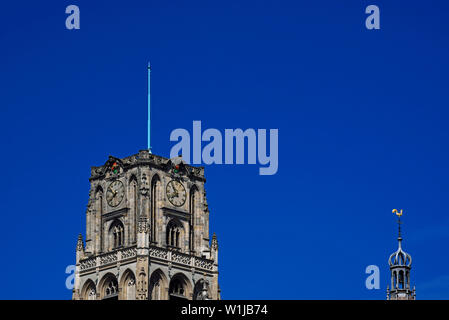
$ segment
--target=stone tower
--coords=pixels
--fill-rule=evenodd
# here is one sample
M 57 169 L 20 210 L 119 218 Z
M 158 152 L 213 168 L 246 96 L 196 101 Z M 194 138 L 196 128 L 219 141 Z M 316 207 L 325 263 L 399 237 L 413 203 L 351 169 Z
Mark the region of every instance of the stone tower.
M 91 167 L 90 192 L 86 215 L 86 238 L 84 243 L 81 235 L 77 238 L 75 283 L 73 291 L 73 299 L 80 300 L 113 299 L 134 300 L 193 299 L 220 299 L 220 292 L 218 282 L 218 242 L 214 233 L 209 245 L 209 213 L 204 186 L 205 180 L 203 167 L 193 167 L 183 162 L 181 157 L 169 159 L 154 155 L 144 149 L 137 154 L 121 159 L 110 156 L 104 165 L 99 167 Z
M 398 247 L 397 251 L 390 255 L 389 260 L 389 264 L 391 276 L 391 290 L 387 286 L 387 300 L 415 300 L 416 295 L 414 287 L 411 291 L 410 282 L 410 273 L 412 262 L 411 256 L 402 249 L 401 224 L 400 217 L 402 214 L 402 209 L 399 213 L 397 210 L 393 210 L 398 216 Z

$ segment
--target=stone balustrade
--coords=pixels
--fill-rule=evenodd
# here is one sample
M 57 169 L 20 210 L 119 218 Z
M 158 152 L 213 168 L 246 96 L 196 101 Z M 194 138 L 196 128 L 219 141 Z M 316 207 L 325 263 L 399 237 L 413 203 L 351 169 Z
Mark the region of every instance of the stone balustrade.
M 149 256 L 166 262 L 171 262 L 175 264 L 192 267 L 209 271 L 214 271 L 214 261 L 209 259 L 194 256 L 160 247 L 150 246 L 149 249 Z M 85 272 L 95 268 L 118 263 L 137 256 L 137 250 L 135 246 L 99 255 L 100 256 L 87 258 L 80 261 L 80 271 Z

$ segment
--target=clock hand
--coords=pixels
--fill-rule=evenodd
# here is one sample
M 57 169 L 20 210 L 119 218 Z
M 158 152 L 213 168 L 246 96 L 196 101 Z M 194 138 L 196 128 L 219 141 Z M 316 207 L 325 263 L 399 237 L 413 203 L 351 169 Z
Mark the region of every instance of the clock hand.
M 175 194 L 175 197 L 179 196 L 178 195 L 178 193 L 174 185 L 172 183 L 172 188 Z

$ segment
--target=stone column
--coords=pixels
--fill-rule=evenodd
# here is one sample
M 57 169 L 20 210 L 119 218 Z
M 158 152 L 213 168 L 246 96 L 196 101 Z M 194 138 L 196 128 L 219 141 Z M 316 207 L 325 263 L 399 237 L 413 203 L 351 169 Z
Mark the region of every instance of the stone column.
M 148 269 L 149 265 L 149 258 L 148 260 L 149 250 L 148 244 L 149 240 L 148 237 L 149 227 L 148 222 L 146 217 L 142 216 L 139 218 L 137 232 L 137 253 L 136 276 L 136 300 L 148 300 L 148 289 L 149 285 L 148 281 L 149 277 Z

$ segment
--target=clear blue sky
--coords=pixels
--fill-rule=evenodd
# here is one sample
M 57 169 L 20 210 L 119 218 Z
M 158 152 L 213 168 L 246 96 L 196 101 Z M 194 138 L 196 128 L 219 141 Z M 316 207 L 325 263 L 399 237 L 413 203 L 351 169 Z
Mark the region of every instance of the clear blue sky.
M 445 1 L 297 1 L 208 1 L 96 1 L 27 1 L 3 3 L 0 10 L 0 86 L 2 165 L 1 202 L 2 234 L 0 299 L 70 299 L 72 293 L 65 288 L 65 267 L 74 263 L 77 234 L 85 231 L 85 211 L 88 199 L 90 166 L 102 165 L 109 155 L 124 157 L 146 148 L 146 63 L 152 61 L 153 152 L 167 157 L 173 143 L 169 141 L 170 132 L 177 127 L 191 130 L 193 120 L 201 120 L 204 128 L 279 128 L 279 172 L 273 176 L 259 176 L 257 165 L 206 166 L 207 193 L 211 214 L 211 232 L 217 232 L 220 248 L 220 282 L 224 299 L 384 299 L 389 278 L 387 258 L 397 247 L 397 228 L 392 208 L 404 208 L 404 247 L 413 257 L 412 279 L 419 299 L 449 298 L 449 219 L 447 208 L 449 172 L 449 89 L 449 3 Z M 365 27 L 365 7 L 371 3 L 381 7 L 381 31 L 368 31 Z M 77 3 L 81 11 L 81 30 L 65 30 L 65 6 Z M 381 290 L 365 289 L 365 267 L 374 263 L 381 269 Z

